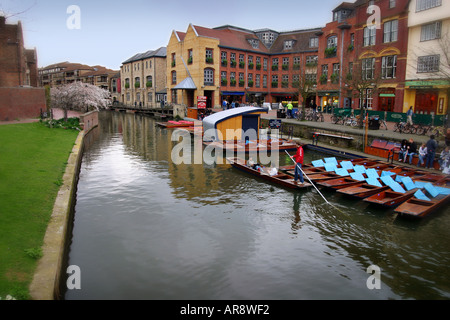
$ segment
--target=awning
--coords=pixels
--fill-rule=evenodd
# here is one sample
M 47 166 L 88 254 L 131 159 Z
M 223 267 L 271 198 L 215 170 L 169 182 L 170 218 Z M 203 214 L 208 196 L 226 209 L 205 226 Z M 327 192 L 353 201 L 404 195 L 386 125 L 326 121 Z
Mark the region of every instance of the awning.
M 245 94 L 245 92 L 236 92 L 228 91 L 224 91 L 223 90 L 222 95 L 229 96 L 233 96 L 231 95 L 238 96 L 244 96 Z
M 172 89 L 177 90 L 196 90 L 197 88 L 195 85 L 194 80 L 193 82 L 192 78 L 189 77 L 185 79 L 184 80 Z

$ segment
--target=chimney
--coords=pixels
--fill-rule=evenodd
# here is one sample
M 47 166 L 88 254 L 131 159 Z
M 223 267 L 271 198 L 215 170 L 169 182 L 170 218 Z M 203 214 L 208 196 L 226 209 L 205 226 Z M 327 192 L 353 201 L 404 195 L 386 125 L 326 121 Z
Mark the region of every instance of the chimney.
M 0 27 L 4 26 L 6 23 L 6 17 L 4 16 L 0 16 Z

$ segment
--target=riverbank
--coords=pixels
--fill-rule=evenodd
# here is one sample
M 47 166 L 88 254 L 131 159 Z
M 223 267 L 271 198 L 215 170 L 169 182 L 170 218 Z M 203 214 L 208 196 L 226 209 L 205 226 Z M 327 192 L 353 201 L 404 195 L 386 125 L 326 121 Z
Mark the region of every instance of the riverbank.
M 0 145 L 3 153 L 0 159 L 0 175 L 2 183 L 0 185 L 0 207 L 2 208 L 0 218 L 0 297 L 5 297 L 9 294 L 18 299 L 30 299 L 28 286 L 31 283 L 38 259 L 42 256 L 42 247 L 44 235 L 48 225 L 57 194 L 63 182 L 63 175 L 67 165 L 67 161 L 79 132 L 70 130 L 50 129 L 39 123 L 25 123 L 0 126 Z

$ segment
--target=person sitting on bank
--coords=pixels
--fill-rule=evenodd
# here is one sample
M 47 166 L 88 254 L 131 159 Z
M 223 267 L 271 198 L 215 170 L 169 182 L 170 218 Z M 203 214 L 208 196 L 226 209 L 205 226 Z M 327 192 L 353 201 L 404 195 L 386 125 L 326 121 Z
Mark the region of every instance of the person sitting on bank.
M 417 145 L 412 138 L 409 141 L 408 146 L 409 164 L 412 164 L 413 157 L 417 154 Z
M 404 162 L 406 161 L 406 157 L 408 153 L 408 144 L 406 139 L 404 139 L 401 143 L 400 151 L 399 152 L 399 160 L 400 162 Z
M 419 155 L 418 153 L 419 159 L 417 166 L 419 167 L 423 165 L 425 161 L 427 154 L 427 150 L 426 145 L 424 142 L 419 149 Z

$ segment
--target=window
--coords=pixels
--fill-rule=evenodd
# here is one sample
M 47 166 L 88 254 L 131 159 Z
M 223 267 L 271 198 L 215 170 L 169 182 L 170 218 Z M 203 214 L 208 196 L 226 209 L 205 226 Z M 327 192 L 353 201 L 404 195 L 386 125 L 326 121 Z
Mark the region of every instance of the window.
M 309 47 L 312 48 L 317 48 L 319 45 L 319 41 L 318 37 L 311 37 L 309 43 Z
M 223 71 L 221 73 L 221 85 L 226 85 L 227 83 L 227 72 Z
M 255 49 L 259 49 L 259 40 L 257 39 L 249 39 L 248 41 L 253 48 Z
M 417 0 L 416 7 L 416 12 L 430 9 L 436 7 L 441 6 L 442 4 L 442 0 Z
M 326 75 L 324 76 L 328 77 L 328 65 L 326 64 L 327 65 L 322 65 L 322 75 Z
M 384 23 L 384 43 L 397 41 L 398 39 L 398 20 L 393 20 Z
M 368 108 L 372 109 L 373 103 L 373 90 L 371 89 L 364 89 L 363 92 L 362 96 L 360 99 L 360 105 L 364 106 Z
M 389 8 L 395 8 L 396 4 L 396 0 L 390 0 L 389 3 Z
M 172 71 L 172 78 L 171 76 L 172 80 L 172 84 L 176 84 L 177 82 L 177 78 L 176 71 Z
M 365 27 L 364 30 L 364 46 L 370 46 L 375 45 L 376 39 L 376 27 Z
M 205 68 L 207 69 L 204 69 L 204 85 L 214 85 L 214 70 L 209 68 Z
M 146 79 L 146 87 L 151 88 L 153 83 L 152 82 L 152 76 L 147 76 Z
M 255 87 L 259 88 L 260 86 L 260 74 L 257 74 L 255 77 Z
M 330 36 L 327 40 L 327 48 L 333 48 L 337 47 L 337 36 Z
M 293 45 L 294 41 L 292 40 L 288 40 L 284 41 L 284 50 L 289 50 L 293 48 Z
M 226 60 L 227 58 L 227 52 L 223 51 L 221 53 L 221 58 L 222 60 Z
M 268 65 L 268 60 L 269 59 L 265 58 L 263 60 L 263 67 L 265 71 L 267 71 Z
M 441 31 L 442 25 L 441 21 L 438 21 L 433 23 L 422 26 L 421 31 L 421 41 L 426 41 L 430 40 L 439 39 L 441 36 Z
M 267 75 L 263 75 L 263 87 L 266 88 L 267 88 L 267 82 L 268 80 Z
M 176 66 L 176 62 L 175 53 L 172 53 L 172 59 L 171 66 L 174 67 Z
M 192 64 L 193 62 L 193 51 L 194 50 L 190 49 L 188 51 L 188 64 Z
M 213 63 L 213 50 L 211 49 L 206 49 L 205 51 L 206 63 Z
M 278 87 L 278 75 L 273 75 L 272 78 L 272 87 Z
M 382 78 L 385 79 L 391 79 L 396 78 L 397 58 L 396 54 L 393 56 L 388 56 L 382 57 Z
M 367 59 L 363 59 L 362 62 L 362 78 L 363 80 L 367 80 L 374 79 L 375 63 L 375 58 L 369 58 Z
M 253 85 L 253 75 L 254 74 L 250 73 L 248 75 L 247 84 L 248 82 L 248 87 L 252 87 Z
M 440 55 L 431 55 L 429 56 L 423 56 L 418 58 L 417 74 L 418 73 L 439 72 L 440 60 Z
M 148 102 L 152 103 L 153 101 L 153 97 L 152 92 L 148 92 L 147 99 Z
M 289 84 L 289 75 L 282 75 L 282 88 L 288 88 Z

